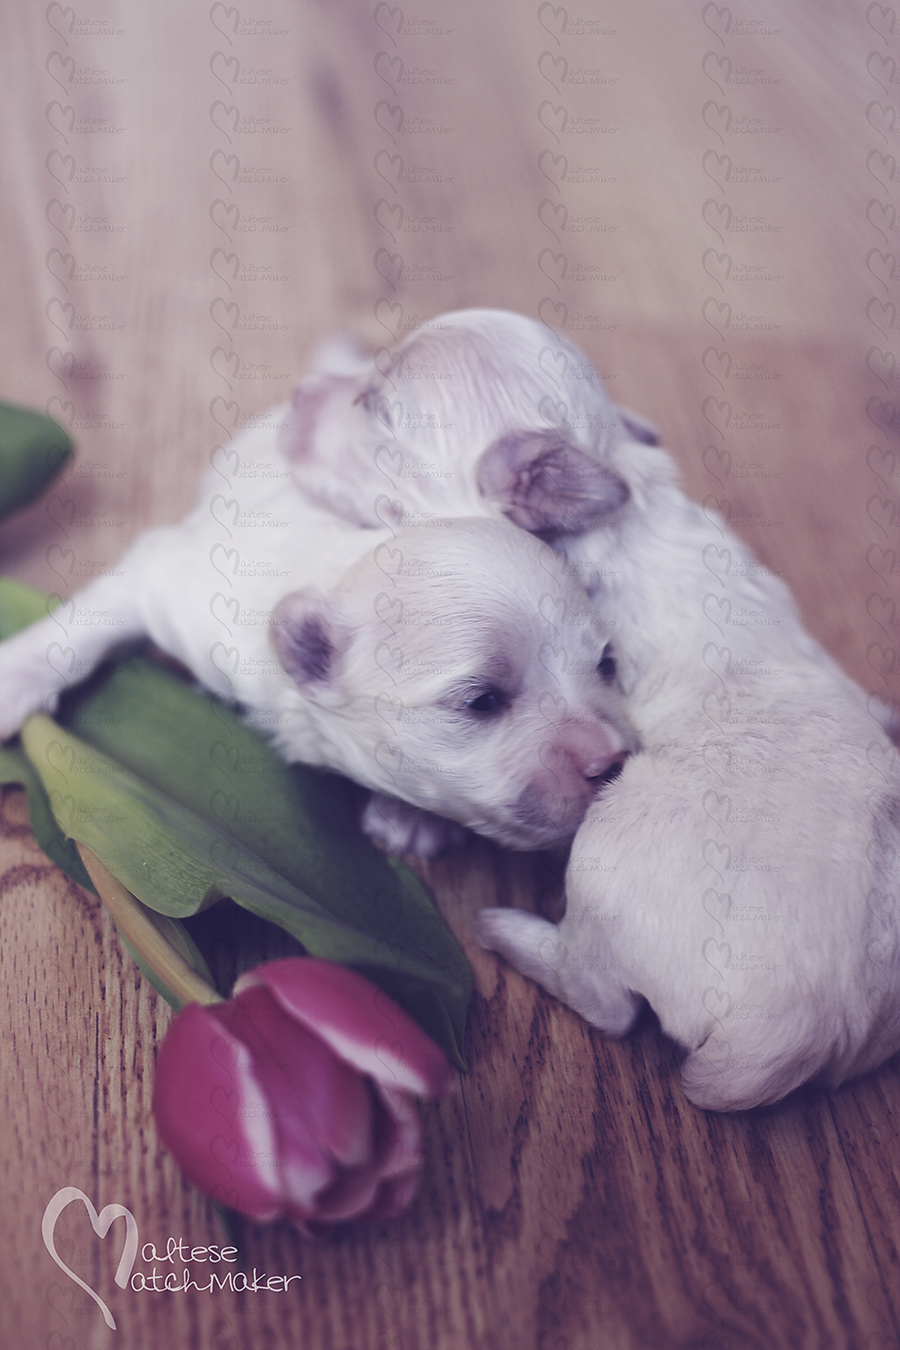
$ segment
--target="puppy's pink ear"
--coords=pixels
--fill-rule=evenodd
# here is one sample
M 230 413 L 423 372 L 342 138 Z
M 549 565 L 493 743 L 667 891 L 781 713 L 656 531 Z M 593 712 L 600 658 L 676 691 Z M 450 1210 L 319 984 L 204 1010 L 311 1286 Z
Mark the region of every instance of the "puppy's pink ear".
M 598 524 L 623 505 L 629 496 L 628 486 L 623 480 L 567 441 L 556 431 L 523 431 L 506 434 L 485 451 L 477 467 L 477 484 L 482 495 L 501 504 L 506 515 L 513 523 L 530 532 L 540 534 L 577 533 Z
M 291 592 L 279 602 L 272 614 L 271 623 L 272 640 L 280 663 L 293 680 L 308 692 L 326 688 L 334 679 L 336 661 L 348 644 L 349 636 L 334 608 L 325 596 L 311 588 Z

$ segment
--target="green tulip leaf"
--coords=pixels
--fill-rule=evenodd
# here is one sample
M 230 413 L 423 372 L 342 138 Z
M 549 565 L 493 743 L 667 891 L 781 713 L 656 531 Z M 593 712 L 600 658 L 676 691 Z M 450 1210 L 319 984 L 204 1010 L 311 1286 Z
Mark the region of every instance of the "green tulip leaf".
M 131 657 L 105 670 L 64 698 L 57 721 L 39 714 L 28 720 L 22 734 L 23 753 L 13 745 L 0 750 L 0 781 L 25 782 L 33 826 L 43 848 L 71 877 L 84 872 L 71 840 L 88 845 L 121 883 L 149 908 L 177 920 L 227 897 L 294 936 L 310 954 L 354 966 L 404 1007 L 460 1066 L 472 971 L 422 884 L 406 866 L 382 854 L 360 833 L 353 786 L 333 774 L 283 762 L 264 738 L 229 707 L 196 689 L 155 659 Z M 0 637 L 47 613 L 47 596 L 4 579 L 0 581 Z
M 53 420 L 41 413 L 0 402 L 0 519 L 34 501 L 59 474 L 73 453 L 72 443 L 67 433 Z
M 197 945 L 181 922 L 157 913 L 155 917 L 162 932 L 169 944 L 185 958 L 193 968 L 210 986 L 214 988 L 214 981 L 206 961 Z M 177 1013 L 184 1005 L 182 998 L 172 991 L 159 973 L 150 966 L 144 957 L 120 930 L 119 935 L 121 942 L 148 981 Z
M 39 589 L 13 579 L 4 577 L 0 579 L 0 640 L 7 638 L 34 622 L 47 616 L 58 603 L 58 597 L 51 596 Z
M 451 935 L 412 874 L 391 865 L 363 840 L 353 815 L 341 801 L 342 782 L 307 770 L 299 772 L 300 786 L 280 801 L 271 784 L 255 782 L 269 748 L 235 717 L 227 749 L 252 749 L 252 761 L 227 756 L 233 792 L 226 796 L 218 786 L 222 709 L 169 673 L 138 657 L 111 672 L 68 718 L 71 727 L 84 728 L 97 740 L 116 740 L 117 758 L 102 752 L 49 717 L 35 714 L 22 729 L 22 744 L 45 789 L 55 820 L 65 835 L 87 845 L 138 900 L 162 914 L 184 919 L 226 896 L 293 935 L 309 953 L 361 969 L 377 980 L 383 970 L 392 994 L 408 984 L 417 1016 L 429 1015 L 429 1031 L 445 1044 L 449 1026 L 458 1053 L 468 992 L 461 952 L 457 960 Z M 199 725 L 167 720 L 167 712 L 186 701 L 195 704 Z M 124 715 L 134 697 L 144 712 L 140 729 Z M 278 759 L 269 768 L 274 779 L 282 775 Z M 264 856 L 251 842 L 268 843 Z M 253 807 L 257 790 L 265 806 Z
M 16 745 L 0 746 L 0 785 L 21 784 L 26 790 L 31 828 L 39 847 L 56 866 L 73 880 L 91 892 L 96 891 L 85 869 L 73 840 L 65 835 L 56 822 L 40 778 L 20 747 Z

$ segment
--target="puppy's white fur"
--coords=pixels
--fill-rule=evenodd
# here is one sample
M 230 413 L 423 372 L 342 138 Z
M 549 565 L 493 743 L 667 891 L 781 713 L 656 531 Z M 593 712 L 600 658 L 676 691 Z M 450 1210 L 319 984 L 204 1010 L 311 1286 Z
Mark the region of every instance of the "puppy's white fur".
M 880 1063 L 900 1048 L 900 940 L 896 907 L 900 882 L 900 767 L 885 730 L 891 711 L 866 696 L 803 629 L 785 585 L 761 566 L 719 518 L 683 496 L 670 457 L 649 444 L 647 425 L 613 407 L 584 355 L 542 326 L 512 314 L 472 310 L 442 317 L 401 345 L 391 364 L 298 392 L 290 446 L 297 480 L 320 500 L 359 524 L 442 513 L 501 515 L 547 536 L 573 563 L 615 639 L 622 683 L 643 748 L 589 811 L 576 837 L 566 878 L 567 912 L 559 926 L 513 909 L 486 909 L 479 918 L 478 937 L 609 1035 L 623 1035 L 648 999 L 666 1032 L 689 1050 L 682 1078 L 690 1100 L 708 1109 L 735 1110 L 772 1102 L 814 1076 L 833 1086 Z M 335 482 L 333 455 L 345 448 L 353 459 L 350 481 Z
M 61 690 L 85 677 L 116 645 L 147 635 L 190 669 L 206 688 L 247 708 L 250 719 L 270 734 L 286 758 L 337 770 L 381 794 L 436 812 L 514 848 L 538 848 L 571 838 L 599 784 L 635 744 L 617 689 L 597 673 L 606 638 L 577 579 L 553 551 L 504 522 L 480 519 L 419 528 L 361 531 L 309 502 L 292 482 L 275 443 L 286 407 L 244 432 L 210 468 L 196 509 L 179 525 L 149 530 L 137 539 L 114 573 L 98 579 L 42 621 L 0 645 L 0 737 L 12 735 L 31 711 L 54 708 Z M 380 797 L 367 811 L 371 828 L 399 848 L 410 838 L 431 852 L 443 842 L 436 822 Z

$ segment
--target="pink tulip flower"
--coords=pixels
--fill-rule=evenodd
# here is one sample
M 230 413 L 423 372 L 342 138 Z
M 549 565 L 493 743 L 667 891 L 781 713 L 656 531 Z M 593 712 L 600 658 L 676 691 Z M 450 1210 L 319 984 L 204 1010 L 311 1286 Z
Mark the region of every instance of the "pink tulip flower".
M 189 1004 L 175 1018 L 158 1055 L 153 1104 L 160 1135 L 191 1181 L 221 1202 L 261 1222 L 287 1217 L 308 1233 L 322 1233 L 337 1223 L 361 1217 L 396 1217 L 414 1196 L 422 1158 L 420 1125 L 413 1095 L 442 1096 L 452 1086 L 453 1070 L 442 1052 L 406 1013 L 371 983 L 344 966 L 313 958 L 291 957 L 265 964 L 239 977 L 232 999 L 210 1005 Z

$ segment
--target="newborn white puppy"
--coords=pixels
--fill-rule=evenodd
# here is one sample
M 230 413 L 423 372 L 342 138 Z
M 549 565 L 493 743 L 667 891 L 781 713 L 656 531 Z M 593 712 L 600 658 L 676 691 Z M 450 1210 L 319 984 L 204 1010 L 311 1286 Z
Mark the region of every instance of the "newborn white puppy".
M 880 1063 L 900 1049 L 900 967 L 896 904 L 900 855 L 900 773 L 897 753 L 868 708 L 865 695 L 804 632 L 784 584 L 758 566 L 738 540 L 680 493 L 669 458 L 647 446 L 621 445 L 632 499 L 617 521 L 565 544 L 615 637 L 628 706 L 644 747 L 589 812 L 576 836 L 566 877 L 567 911 L 559 926 L 514 910 L 487 910 L 480 915 L 479 938 L 611 1036 L 626 1033 L 646 998 L 668 1034 L 690 1051 L 683 1068 L 684 1091 L 700 1107 L 731 1111 L 773 1102 L 811 1077 L 833 1086 Z
M 244 705 L 251 720 L 270 734 L 285 758 L 340 771 L 375 791 L 442 815 L 519 850 L 542 848 L 571 838 L 597 788 L 616 773 L 635 741 L 603 655 L 608 641 L 579 584 L 559 556 L 505 522 L 478 519 L 402 530 L 360 531 L 307 502 L 279 462 L 273 436 L 286 408 L 241 435 L 206 477 L 198 506 L 180 525 L 149 530 L 136 540 L 113 574 L 99 578 L 45 619 L 0 645 L 0 737 L 12 735 L 31 711 L 54 708 L 61 690 L 85 677 L 116 645 L 148 635 L 214 693 Z M 383 803 L 369 812 L 399 847 L 411 833 L 427 853 L 443 841 L 432 825 Z M 231 469 L 233 497 L 221 493 L 223 469 Z M 572 621 L 561 631 L 558 616 L 564 611 Z
M 650 445 L 647 425 L 613 407 L 584 355 L 541 325 L 503 312 L 473 311 L 444 316 L 405 342 L 390 364 L 357 375 L 357 391 L 335 384 L 308 405 L 300 387 L 293 436 L 295 477 L 351 520 L 427 513 L 498 514 L 547 537 L 572 561 L 614 637 L 622 686 L 643 748 L 588 812 L 574 843 L 566 879 L 567 911 L 559 926 L 512 908 L 482 911 L 478 937 L 609 1035 L 625 1035 L 646 998 L 668 1034 L 689 1050 L 682 1078 L 689 1099 L 708 1109 L 735 1110 L 772 1102 L 812 1077 L 832 1086 L 876 1066 L 900 1048 L 900 766 L 883 726 L 884 709 L 865 695 L 803 629 L 786 586 L 758 564 L 722 521 L 683 496 L 670 457 Z M 357 437 L 352 482 L 337 490 L 325 459 L 368 405 L 368 439 Z M 380 482 L 390 471 L 398 501 L 378 497 Z

